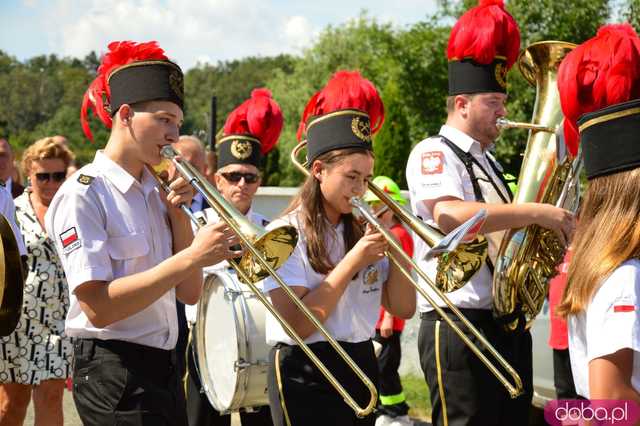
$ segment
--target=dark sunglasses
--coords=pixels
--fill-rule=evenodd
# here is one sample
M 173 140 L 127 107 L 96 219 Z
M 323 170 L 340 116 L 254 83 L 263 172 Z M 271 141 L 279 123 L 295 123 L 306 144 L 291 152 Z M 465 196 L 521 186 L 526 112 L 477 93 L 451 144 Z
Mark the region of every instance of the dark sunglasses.
M 47 182 L 51 180 L 55 181 L 56 182 L 61 182 L 65 180 L 66 176 L 66 172 L 58 172 L 46 173 L 42 172 L 40 173 L 36 173 L 35 175 L 38 182 Z
M 254 173 L 230 172 L 220 173 L 227 181 L 231 182 L 236 183 L 240 182 L 243 177 L 245 182 L 251 184 L 255 183 L 259 180 L 259 175 Z

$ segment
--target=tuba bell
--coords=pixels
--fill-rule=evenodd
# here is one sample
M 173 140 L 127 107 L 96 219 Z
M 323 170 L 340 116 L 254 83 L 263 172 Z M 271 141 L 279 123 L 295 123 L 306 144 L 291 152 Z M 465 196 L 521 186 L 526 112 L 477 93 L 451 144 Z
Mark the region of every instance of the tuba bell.
M 16 328 L 20 319 L 23 307 L 23 292 L 26 275 L 23 269 L 17 241 L 12 228 L 8 220 L 0 213 L 0 336 L 9 336 Z
M 531 44 L 518 57 L 519 69 L 526 80 L 536 87 L 536 99 L 531 123 L 516 123 L 501 119 L 497 123 L 499 127 L 529 129 L 529 134 L 516 192 L 513 203 L 535 202 L 552 204 L 576 212 L 579 199 L 578 175 L 580 164 L 580 156 L 572 157 L 565 148 L 562 136 L 558 130 L 563 119 L 556 82 L 558 69 L 562 59 L 577 45 L 559 41 L 545 41 Z M 563 260 L 565 249 L 552 231 L 533 224 L 524 228 L 511 230 L 505 234 L 498 251 L 493 280 L 493 316 L 504 324 L 505 330 L 512 331 L 521 326 L 520 321 L 524 316 L 525 327 L 529 327 L 541 309 L 548 291 L 548 282 L 555 275 L 557 265 Z

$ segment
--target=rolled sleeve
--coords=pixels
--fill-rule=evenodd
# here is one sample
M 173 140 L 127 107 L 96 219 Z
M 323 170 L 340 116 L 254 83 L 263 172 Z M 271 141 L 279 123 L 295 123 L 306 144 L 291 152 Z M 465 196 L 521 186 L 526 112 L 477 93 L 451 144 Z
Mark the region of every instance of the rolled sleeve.
M 47 213 L 45 220 L 47 231 L 53 241 L 64 268 L 69 287 L 69 291 L 73 293 L 78 286 L 89 281 L 113 281 L 113 269 L 106 242 L 108 238 L 105 226 L 105 216 L 102 212 L 96 200 L 92 199 L 87 193 L 79 192 L 69 192 L 55 198 Z

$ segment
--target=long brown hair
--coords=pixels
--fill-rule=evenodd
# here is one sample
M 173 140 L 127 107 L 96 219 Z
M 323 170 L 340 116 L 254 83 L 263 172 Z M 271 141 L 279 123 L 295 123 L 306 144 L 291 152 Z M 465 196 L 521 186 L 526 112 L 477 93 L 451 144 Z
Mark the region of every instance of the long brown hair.
M 640 168 L 631 170 L 595 178 L 589 183 L 574 240 L 572 258 L 568 273 L 568 285 L 565 290 L 561 304 L 556 308 L 559 316 L 575 315 L 583 312 L 605 278 L 627 260 L 640 256 Z
M 311 173 L 297 194 L 283 214 L 290 213 L 301 205 L 300 218 L 307 245 L 307 253 L 310 264 L 317 273 L 326 274 L 336 266 L 330 261 L 325 243 L 325 235 L 329 232 L 335 232 L 334 228 L 328 222 L 323 203 L 323 197 L 320 186 L 320 182 Z M 349 251 L 363 235 L 363 230 L 352 213 L 341 215 L 341 220 L 344 225 L 344 234 L 345 252 Z M 336 166 L 348 156 L 354 154 L 374 155 L 371 151 L 360 148 L 349 148 L 330 151 L 317 157 L 316 160 L 321 162 L 329 168 Z

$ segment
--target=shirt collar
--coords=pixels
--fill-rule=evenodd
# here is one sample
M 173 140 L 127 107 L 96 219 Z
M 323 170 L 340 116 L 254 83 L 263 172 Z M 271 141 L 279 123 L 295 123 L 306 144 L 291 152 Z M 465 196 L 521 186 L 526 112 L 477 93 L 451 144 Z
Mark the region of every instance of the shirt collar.
M 458 129 L 454 127 L 444 124 L 440 130 L 440 134 L 453 142 L 457 146 L 465 152 L 474 154 L 475 153 L 483 154 L 483 151 L 480 143 L 465 133 Z
M 96 152 L 94 163 L 102 175 L 110 181 L 118 191 L 124 194 L 135 184 L 137 184 L 141 186 L 145 194 L 147 194 L 156 188 L 156 181 L 146 167 L 143 168 L 142 179 L 140 184 L 137 183 L 136 179 L 123 168 L 107 156 L 105 155 L 103 149 Z

